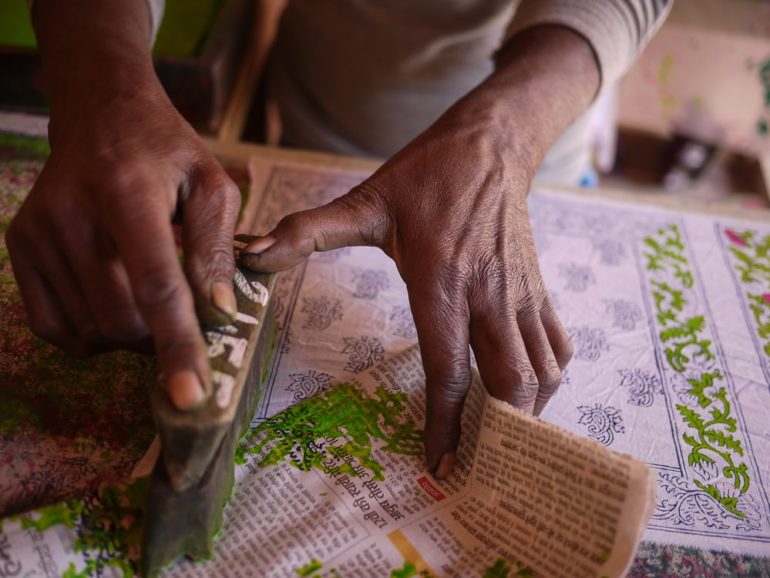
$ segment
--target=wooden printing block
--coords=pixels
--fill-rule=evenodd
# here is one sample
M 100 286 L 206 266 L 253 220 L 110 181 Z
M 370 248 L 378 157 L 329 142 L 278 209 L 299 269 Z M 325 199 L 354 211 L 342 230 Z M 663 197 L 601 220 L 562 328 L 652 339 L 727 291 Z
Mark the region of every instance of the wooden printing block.
M 234 455 L 237 442 L 249 426 L 259 398 L 260 388 L 267 374 L 277 335 L 275 315 L 270 301 L 276 277 L 237 269 L 234 278 L 234 287 L 238 305 L 238 318 L 234 324 L 205 331 L 214 388 L 209 400 L 198 409 L 182 413 L 173 407 L 164 392 L 157 388 L 153 395 L 153 412 L 161 442 L 161 454 L 154 468 L 146 501 L 142 541 L 141 568 L 143 577 L 156 576 L 163 567 L 185 554 L 197 560 L 213 556 L 213 540 L 222 523 L 223 509 L 232 494 L 234 476 Z

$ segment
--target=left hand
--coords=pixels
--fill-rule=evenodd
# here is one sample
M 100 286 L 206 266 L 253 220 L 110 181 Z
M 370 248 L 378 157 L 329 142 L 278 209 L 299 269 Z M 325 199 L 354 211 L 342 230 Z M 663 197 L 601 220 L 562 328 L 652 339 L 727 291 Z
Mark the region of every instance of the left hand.
M 473 348 L 485 387 L 493 396 L 538 415 L 561 382 L 561 371 L 572 357 L 573 347 L 553 308 L 543 284 L 529 224 L 526 197 L 535 169 L 555 139 L 591 102 L 600 86 L 599 67 L 592 48 L 583 36 L 565 27 L 542 25 L 518 33 L 497 53 L 497 71 L 440 117 L 436 123 L 388 161 L 373 176 L 347 194 L 322 207 L 289 215 L 268 235 L 252 242 L 241 255 L 245 265 L 261 272 L 288 269 L 312 253 L 352 245 L 376 245 L 393 258 L 406 285 L 417 330 L 426 377 L 427 409 L 425 448 L 429 467 L 439 479 L 447 476 L 452 469 L 459 440 L 462 408 L 471 383 L 469 344 Z
M 460 435 L 460 420 L 463 404 L 471 383 L 469 344 L 473 347 L 485 387 L 493 396 L 538 415 L 560 384 L 562 370 L 572 356 L 572 346 L 543 285 L 529 223 L 526 199 L 534 164 L 519 150 L 506 148 L 475 119 L 472 123 L 462 122 L 463 113 L 449 114 L 382 166 L 371 178 L 328 205 L 286 216 L 269 235 L 253 241 L 242 253 L 243 264 L 257 271 L 275 271 L 290 268 L 315 251 L 326 251 L 349 245 L 377 245 L 394 260 L 406 284 L 418 334 L 427 382 L 427 418 L 425 446 L 429 467 L 441 478 L 450 472 Z

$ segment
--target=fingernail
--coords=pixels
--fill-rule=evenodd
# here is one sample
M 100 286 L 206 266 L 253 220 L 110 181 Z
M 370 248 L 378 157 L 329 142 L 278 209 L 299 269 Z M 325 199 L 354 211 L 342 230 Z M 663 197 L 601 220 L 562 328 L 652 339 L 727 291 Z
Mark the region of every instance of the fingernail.
M 184 411 L 193 409 L 203 403 L 205 399 L 205 392 L 195 372 L 187 370 L 183 370 L 173 375 L 168 382 L 167 392 L 172 402 L 177 409 Z
M 259 255 L 271 247 L 277 240 L 276 238 L 270 235 L 262 237 L 251 243 L 242 251 L 242 256 Z
M 211 288 L 211 299 L 214 306 L 220 311 L 229 317 L 231 321 L 235 321 L 237 314 L 237 302 L 232 288 L 230 284 L 222 282 L 214 282 Z
M 434 477 L 439 480 L 444 479 L 451 473 L 454 467 L 456 458 L 454 452 L 446 452 L 441 458 L 434 472 Z

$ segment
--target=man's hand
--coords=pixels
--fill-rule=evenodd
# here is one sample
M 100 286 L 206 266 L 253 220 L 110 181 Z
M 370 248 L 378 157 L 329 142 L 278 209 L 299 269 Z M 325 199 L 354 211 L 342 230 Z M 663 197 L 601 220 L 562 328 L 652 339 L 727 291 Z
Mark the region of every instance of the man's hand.
M 36 184 L 5 234 L 11 260 L 34 333 L 74 354 L 85 355 L 117 347 L 136 347 L 152 338 L 170 399 L 182 410 L 202 402 L 210 388 L 208 362 L 194 307 L 210 323 L 226 323 L 235 316 L 236 305 L 231 283 L 233 271 L 232 237 L 240 201 L 239 191 L 187 123 L 177 114 L 154 75 L 149 54 L 148 16 L 145 2 L 92 3 L 64 3 L 37 1 L 35 19 L 51 91 L 52 111 L 49 132 L 53 151 Z M 77 38 L 61 38 L 77 29 L 87 35 L 95 26 L 94 43 L 77 49 Z M 115 30 L 118 46 L 111 46 L 98 19 L 125 24 Z M 172 229 L 172 219 L 182 225 L 184 266 L 180 263 Z M 74 70 L 78 78 L 62 79 L 58 75 Z M 136 35 L 119 38 L 135 25 Z M 89 51 L 98 53 L 89 61 Z M 76 65 L 74 55 L 83 57 Z
M 244 264 L 258 271 L 289 269 L 311 253 L 351 245 L 374 245 L 392 257 L 405 281 L 418 334 L 427 382 L 426 452 L 428 464 L 438 477 L 449 475 L 460 434 L 460 416 L 470 384 L 469 345 L 473 347 L 484 384 L 492 395 L 538 415 L 561 382 L 561 370 L 572 357 L 572 345 L 545 292 L 529 225 L 526 197 L 534 171 L 550 143 L 591 99 L 598 83 L 596 64 L 585 40 L 562 28 L 546 28 L 527 32 L 510 47 L 524 52 L 502 66 L 500 71 L 442 116 L 437 123 L 384 164 L 373 176 L 344 196 L 323 207 L 287 216 L 270 234 L 251 243 L 242 254 Z M 577 82 L 570 77 L 574 72 L 585 76 Z M 564 103 L 564 93 L 573 101 Z

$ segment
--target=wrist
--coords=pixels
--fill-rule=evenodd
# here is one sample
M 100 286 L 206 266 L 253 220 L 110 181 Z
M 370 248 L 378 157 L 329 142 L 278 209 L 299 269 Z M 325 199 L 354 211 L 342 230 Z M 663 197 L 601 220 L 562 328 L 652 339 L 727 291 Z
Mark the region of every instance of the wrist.
M 161 104 L 167 104 L 172 107 L 160 83 L 155 76 L 126 74 L 118 78 L 106 78 L 102 81 L 81 82 L 57 91 L 51 91 L 51 105 L 49 127 L 49 135 L 52 147 L 66 138 L 66 134 L 87 134 L 103 129 L 117 133 L 124 124 L 123 119 L 130 121 L 134 112 L 146 117 Z
M 517 90 L 502 90 L 492 85 L 482 84 L 450 109 L 440 121 L 465 143 L 471 145 L 475 143 L 484 150 L 493 152 L 502 162 L 516 162 L 518 174 L 529 183 L 533 177 L 550 144 L 543 134 L 535 105 L 528 96 L 527 91 Z
M 592 49 L 584 38 L 571 30 L 558 26 L 542 26 L 524 31 L 512 39 L 499 53 L 495 72 L 452 108 L 448 114 L 456 114 L 485 131 L 508 158 L 515 158 L 522 163 L 531 178 L 548 150 L 561 133 L 589 106 L 599 88 L 599 69 Z
M 150 47 L 150 17 L 146 3 L 133 0 L 80 0 L 76 2 L 61 2 L 57 0 L 36 0 L 32 17 L 43 65 L 43 75 L 50 98 L 52 122 L 65 122 L 68 117 L 81 114 L 85 117 L 89 111 L 110 102 L 157 89 L 159 84 L 155 75 Z

